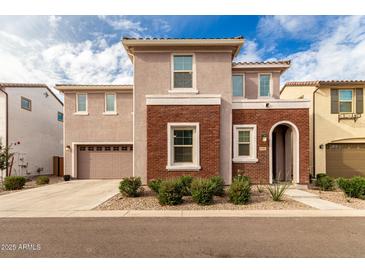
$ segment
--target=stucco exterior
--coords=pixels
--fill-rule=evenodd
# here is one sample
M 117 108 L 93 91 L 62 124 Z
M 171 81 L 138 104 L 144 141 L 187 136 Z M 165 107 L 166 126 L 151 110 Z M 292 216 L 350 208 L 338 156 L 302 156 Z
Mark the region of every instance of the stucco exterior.
M 53 174 L 53 168 L 52 160 L 53 156 L 63 156 L 63 140 L 62 136 L 63 128 L 63 123 L 57 120 L 58 112 L 63 113 L 63 107 L 60 101 L 45 87 L 3 87 L 8 95 L 8 143 L 14 155 L 14 160 L 11 171 L 11 175 L 32 176 L 42 174 Z M 21 96 L 31 100 L 31 111 L 21 108 Z M 5 108 L 0 107 L 2 113 Z M 3 135 L 5 130 L 2 128 Z
M 338 120 L 338 114 L 331 114 L 331 103 L 330 92 L 331 88 L 343 89 L 350 88 L 348 89 L 361 88 L 365 89 L 365 85 L 318 86 L 312 85 L 310 86 L 285 86 L 281 93 L 281 98 L 286 99 L 303 98 L 311 100 L 309 111 L 310 139 L 310 156 L 311 172 L 313 172 L 313 153 L 315 153 L 315 173 L 326 173 L 326 152 L 325 145 L 332 142 L 347 142 L 361 143 L 365 142 L 365 117 L 362 115 L 356 122 L 353 120 Z M 315 111 L 315 127 L 313 132 L 313 96 L 315 96 L 315 103 L 314 107 Z M 313 133 L 314 133 L 315 144 L 313 142 Z

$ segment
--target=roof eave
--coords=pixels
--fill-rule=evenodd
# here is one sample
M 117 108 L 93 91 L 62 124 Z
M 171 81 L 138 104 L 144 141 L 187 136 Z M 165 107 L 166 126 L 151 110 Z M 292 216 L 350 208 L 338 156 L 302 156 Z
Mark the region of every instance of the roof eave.
M 133 91 L 133 85 L 65 85 L 59 84 L 53 87 L 63 93 L 65 92 L 74 91 L 101 91 Z

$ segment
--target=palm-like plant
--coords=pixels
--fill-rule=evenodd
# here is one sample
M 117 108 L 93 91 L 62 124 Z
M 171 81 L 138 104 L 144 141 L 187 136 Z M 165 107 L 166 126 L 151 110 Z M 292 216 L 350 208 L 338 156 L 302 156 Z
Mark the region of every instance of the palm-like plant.
M 270 194 L 273 201 L 282 201 L 283 196 L 288 188 L 289 188 L 289 184 L 275 184 L 272 186 L 268 186 L 268 190 Z

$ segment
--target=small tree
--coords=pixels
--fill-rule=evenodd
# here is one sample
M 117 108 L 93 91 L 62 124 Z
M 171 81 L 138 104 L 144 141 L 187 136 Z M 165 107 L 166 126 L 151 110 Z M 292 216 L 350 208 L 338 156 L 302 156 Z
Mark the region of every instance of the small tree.
M 8 146 L 3 146 L 1 140 L 0 141 L 0 167 L 1 175 L 0 173 L 1 184 L 3 181 L 3 172 L 6 171 L 10 164 L 10 160 L 13 156 L 15 154 L 10 152 L 11 148 Z

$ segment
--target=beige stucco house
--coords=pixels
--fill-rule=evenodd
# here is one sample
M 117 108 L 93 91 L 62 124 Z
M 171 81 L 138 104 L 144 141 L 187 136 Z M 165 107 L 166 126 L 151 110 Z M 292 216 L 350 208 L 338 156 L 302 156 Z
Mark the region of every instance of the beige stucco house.
M 46 85 L 42 84 L 6 83 L 0 83 L 0 137 L 2 144 L 10 146 L 14 156 L 11 162 L 11 166 L 6 173 L 9 175 L 32 176 L 43 174 L 48 175 L 54 173 L 53 168 L 53 156 L 63 157 L 63 103 Z
M 132 175 L 141 177 L 144 184 L 150 179 L 176 177 L 184 174 L 196 177 L 222 176 L 229 185 L 233 176 L 241 172 L 251 177 L 253 182 L 265 184 L 277 180 L 306 184 L 309 180 L 309 155 L 308 100 L 298 99 L 280 100 L 280 77 L 290 66 L 290 61 L 260 62 L 233 62 L 234 57 L 238 54 L 244 42 L 242 37 L 227 38 L 187 39 L 124 38 L 122 43 L 134 67 L 134 84 L 129 86 L 117 85 L 55 85 L 64 94 L 65 112 L 64 134 L 65 172 L 75 178 L 119 178 Z
M 309 116 L 310 134 L 310 165 L 312 174 L 325 173 L 335 177 L 343 176 L 348 177 L 356 175 L 365 175 L 365 124 L 363 91 L 365 87 L 365 81 L 309 81 L 305 82 L 287 82 L 281 91 L 281 98 L 286 99 L 295 99 L 302 98 L 310 100 Z

